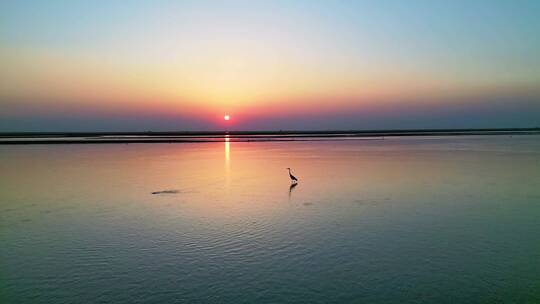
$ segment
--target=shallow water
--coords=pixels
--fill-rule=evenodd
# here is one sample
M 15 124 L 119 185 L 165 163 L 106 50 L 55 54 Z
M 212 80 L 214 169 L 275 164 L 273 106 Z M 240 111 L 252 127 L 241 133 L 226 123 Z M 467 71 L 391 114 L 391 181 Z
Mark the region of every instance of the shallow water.
M 540 303 L 540 136 L 472 136 L 468 137 L 430 137 L 308 142 L 229 142 L 221 143 L 0 146 L 0 303 L 161 303 L 184 302 L 209 303 L 480 303 Z M 297 187 L 291 188 L 286 167 L 291 167 L 300 181 Z

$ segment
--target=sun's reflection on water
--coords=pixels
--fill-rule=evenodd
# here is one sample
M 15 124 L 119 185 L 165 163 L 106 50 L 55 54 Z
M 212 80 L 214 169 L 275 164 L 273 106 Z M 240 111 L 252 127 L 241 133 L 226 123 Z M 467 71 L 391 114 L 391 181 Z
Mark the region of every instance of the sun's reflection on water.
M 225 138 L 225 160 L 226 168 L 228 168 L 230 163 L 230 148 L 229 135 L 226 135 Z
M 225 170 L 226 184 L 227 188 L 230 184 L 230 148 L 229 135 L 225 135 L 225 139 L 224 143 L 225 149 Z

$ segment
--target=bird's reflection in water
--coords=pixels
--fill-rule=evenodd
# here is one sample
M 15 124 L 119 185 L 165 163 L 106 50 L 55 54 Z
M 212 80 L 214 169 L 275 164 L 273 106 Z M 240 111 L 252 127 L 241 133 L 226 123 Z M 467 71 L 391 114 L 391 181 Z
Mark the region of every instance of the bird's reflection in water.
M 291 183 L 290 187 L 289 188 L 289 200 L 290 202 L 292 192 L 294 188 L 299 184 L 297 183 Z

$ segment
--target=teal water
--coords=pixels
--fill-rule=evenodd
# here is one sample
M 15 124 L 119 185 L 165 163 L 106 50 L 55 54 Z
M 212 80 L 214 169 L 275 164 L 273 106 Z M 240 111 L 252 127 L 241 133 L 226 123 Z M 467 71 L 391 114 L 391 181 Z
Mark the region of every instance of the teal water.
M 430 137 L 308 142 L 70 145 L 0 146 L 0 303 L 536 303 L 540 302 L 540 136 L 471 136 L 467 137 Z M 291 167 L 300 181 L 297 187 L 290 188 L 286 167 Z

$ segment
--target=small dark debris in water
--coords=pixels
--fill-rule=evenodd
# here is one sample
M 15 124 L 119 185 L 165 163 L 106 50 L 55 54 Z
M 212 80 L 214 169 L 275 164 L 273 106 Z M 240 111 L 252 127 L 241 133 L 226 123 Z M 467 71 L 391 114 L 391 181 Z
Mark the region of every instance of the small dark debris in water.
M 31 222 L 31 219 L 24 219 L 22 220 L 20 221 L 22 222 Z
M 160 194 L 176 194 L 180 192 L 181 191 L 175 190 L 164 190 L 160 191 L 156 191 L 151 193 L 155 195 Z
M 310 202 L 306 202 L 302 204 L 305 206 L 310 206 L 314 204 Z

